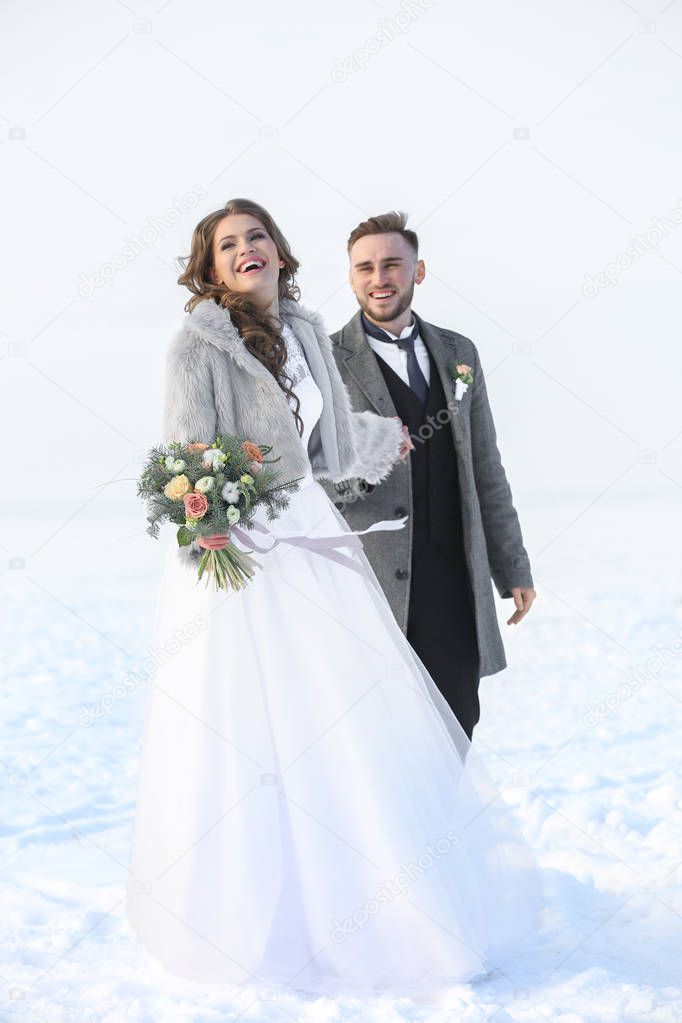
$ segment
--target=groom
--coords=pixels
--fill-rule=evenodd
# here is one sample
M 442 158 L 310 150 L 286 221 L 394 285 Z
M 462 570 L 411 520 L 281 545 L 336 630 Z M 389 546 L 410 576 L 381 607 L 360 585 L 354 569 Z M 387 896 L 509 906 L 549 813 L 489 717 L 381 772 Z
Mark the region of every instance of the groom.
M 353 530 L 363 529 L 379 519 L 409 516 L 405 529 L 365 534 L 363 547 L 400 626 L 470 738 L 479 717 L 479 677 L 498 672 L 506 666 L 490 577 L 502 598 L 513 598 L 516 609 L 506 624 L 518 624 L 527 613 L 536 595 L 519 523 L 499 453 L 481 365 L 475 345 L 463 335 L 425 322 L 411 310 L 414 287 L 425 279 L 425 263 L 419 258 L 417 233 L 407 228 L 405 214 L 393 212 L 361 222 L 349 236 L 350 283 L 361 310 L 332 338 L 336 360 L 355 411 L 372 410 L 384 415 L 397 415 L 408 427 L 414 448 L 404 461 L 397 462 L 388 478 L 376 486 L 357 479 L 324 486 Z

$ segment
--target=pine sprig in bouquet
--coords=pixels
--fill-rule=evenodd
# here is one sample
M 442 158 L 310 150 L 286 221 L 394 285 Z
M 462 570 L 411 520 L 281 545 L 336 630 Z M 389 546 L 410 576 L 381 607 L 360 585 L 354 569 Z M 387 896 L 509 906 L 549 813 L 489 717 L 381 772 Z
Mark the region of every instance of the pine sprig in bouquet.
M 264 505 L 270 522 L 288 506 L 290 494 L 298 489 L 298 480 L 280 482 L 280 471 L 273 467 L 279 458 L 267 459 L 273 448 L 231 435 L 218 435 L 212 444 L 174 442 L 167 446 L 157 446 L 151 449 L 137 485 L 138 496 L 146 502 L 149 535 L 158 539 L 160 526 L 166 520 L 178 525 L 177 538 L 180 547 L 192 547 L 199 538 L 220 535 L 228 536 L 227 545 L 221 549 L 205 549 L 198 563 L 198 578 L 212 579 L 215 589 L 242 589 L 253 576 L 258 563 L 246 552 L 236 547 L 229 539 L 231 528 L 237 524 L 248 530 L 257 507 Z

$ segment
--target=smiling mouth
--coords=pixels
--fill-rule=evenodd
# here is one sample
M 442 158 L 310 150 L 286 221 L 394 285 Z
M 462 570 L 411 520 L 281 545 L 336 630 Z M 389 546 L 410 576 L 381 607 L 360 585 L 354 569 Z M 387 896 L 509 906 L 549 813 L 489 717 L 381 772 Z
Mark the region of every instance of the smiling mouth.
M 374 300 L 381 301 L 385 301 L 395 296 L 396 293 L 395 290 L 389 289 L 383 290 L 370 292 L 370 298 Z
M 258 273 L 265 267 L 266 263 L 264 260 L 258 259 L 250 259 L 241 264 L 238 268 L 237 272 L 243 275 L 249 275 Z

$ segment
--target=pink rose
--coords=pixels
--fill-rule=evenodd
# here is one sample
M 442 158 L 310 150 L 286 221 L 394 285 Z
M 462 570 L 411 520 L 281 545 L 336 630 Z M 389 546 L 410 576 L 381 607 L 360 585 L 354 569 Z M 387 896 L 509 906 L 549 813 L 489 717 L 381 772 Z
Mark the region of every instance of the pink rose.
M 200 519 L 206 514 L 208 508 L 208 500 L 203 494 L 195 492 L 190 492 L 184 496 L 183 501 L 187 518 Z
M 263 466 L 260 462 L 256 461 L 250 461 L 248 465 L 249 472 L 254 476 L 261 472 L 263 468 Z
M 456 367 L 457 372 L 463 375 L 467 374 L 471 372 L 471 367 L 465 364 L 458 364 Z

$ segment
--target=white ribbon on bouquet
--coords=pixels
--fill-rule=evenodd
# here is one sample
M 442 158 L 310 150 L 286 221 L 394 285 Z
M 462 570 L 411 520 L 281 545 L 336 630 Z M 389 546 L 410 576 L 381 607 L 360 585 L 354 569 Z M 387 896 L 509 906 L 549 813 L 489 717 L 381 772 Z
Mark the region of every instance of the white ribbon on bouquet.
M 247 531 L 235 525 L 230 526 L 231 534 L 260 554 L 269 553 L 282 543 L 310 550 L 346 566 L 362 574 L 363 570 L 359 563 L 338 549 L 345 547 L 357 552 L 364 547 L 359 539 L 361 535 L 380 530 L 397 530 L 403 528 L 409 517 L 405 516 L 401 519 L 380 521 L 363 530 L 346 532 L 324 537 L 311 537 L 303 532 L 278 535 L 259 522 L 254 522 Z M 250 535 L 253 530 L 262 533 L 274 541 L 269 548 L 258 546 Z

